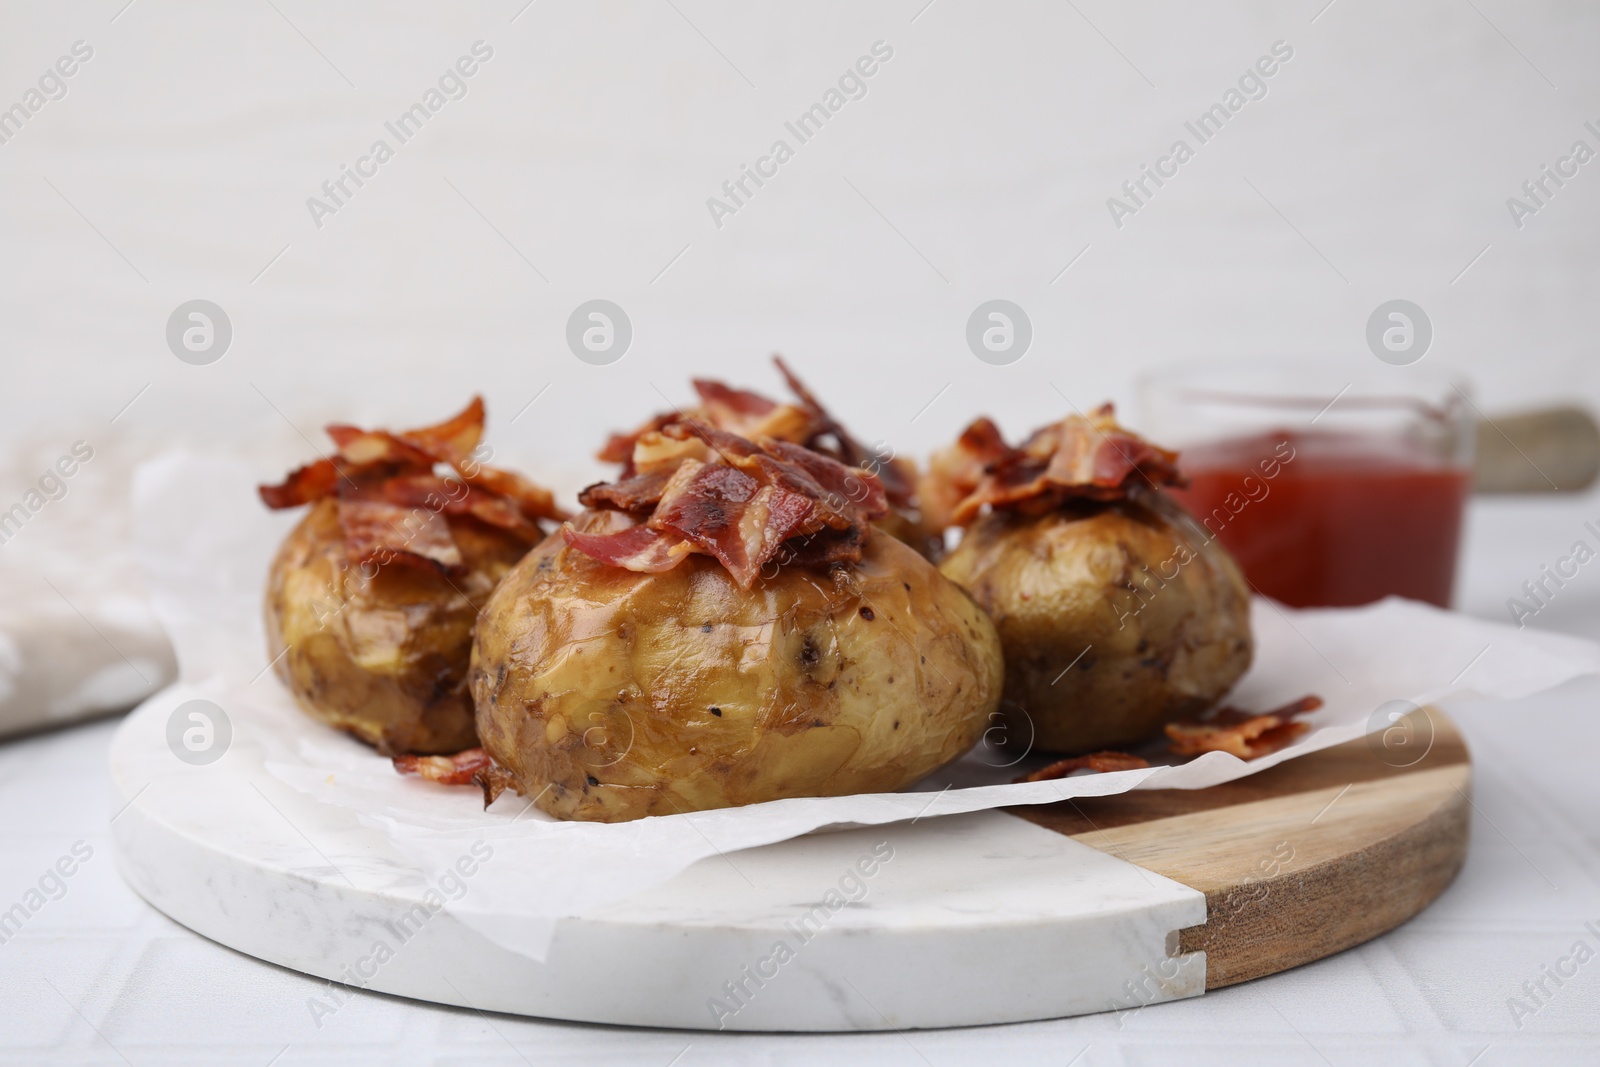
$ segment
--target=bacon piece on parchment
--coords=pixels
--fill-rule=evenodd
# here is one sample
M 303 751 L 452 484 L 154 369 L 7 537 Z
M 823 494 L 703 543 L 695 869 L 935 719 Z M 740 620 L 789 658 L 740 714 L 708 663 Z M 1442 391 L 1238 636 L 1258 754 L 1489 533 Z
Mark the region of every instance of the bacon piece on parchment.
M 467 749 L 450 755 L 401 755 L 392 758 L 394 768 L 402 774 L 412 774 L 433 782 L 446 785 L 463 785 L 472 784 L 474 775 L 491 764 L 487 751 L 480 747 Z
M 1314 711 L 1324 704 L 1320 697 L 1309 695 L 1278 709 L 1257 713 L 1230 707 L 1224 708 L 1204 720 L 1188 720 L 1169 724 L 1165 727 L 1170 749 L 1177 756 L 1191 756 L 1213 751 L 1227 752 L 1243 760 L 1258 758 L 1286 747 L 1310 729 L 1309 725 L 1295 720 L 1296 716 Z
M 1149 762 L 1141 757 L 1117 751 L 1104 751 L 1060 760 L 1014 780 L 1019 783 L 1053 780 L 1063 778 L 1079 770 L 1087 770 L 1097 774 L 1150 767 Z
M 403 775 L 415 775 L 438 784 L 454 786 L 477 785 L 482 789 L 485 809 L 506 789 L 514 784 L 509 772 L 497 765 L 483 748 L 477 747 L 446 755 L 421 756 L 417 755 L 405 755 L 394 757 L 392 761 L 396 771 Z

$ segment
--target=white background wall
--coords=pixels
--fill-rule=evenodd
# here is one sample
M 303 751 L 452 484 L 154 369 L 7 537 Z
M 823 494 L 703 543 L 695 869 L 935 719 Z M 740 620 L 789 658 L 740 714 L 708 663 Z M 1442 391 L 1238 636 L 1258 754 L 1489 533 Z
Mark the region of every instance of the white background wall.
M 1406 296 L 1429 310 L 1438 336 L 1421 368 L 1470 374 L 1490 410 L 1600 392 L 1592 339 L 1600 162 L 1591 164 L 1519 232 L 1504 203 L 1521 185 L 1600 120 L 1600 9 L 1591 4 L 1461 0 L 1270 3 L 811 3 L 762 9 L 708 0 L 430 4 L 99 1 L 7 5 L 0 19 L 0 106 L 16 101 L 78 39 L 95 55 L 0 153 L 0 437 L 90 438 L 148 384 L 115 433 L 283 439 L 287 457 L 308 452 L 266 398 L 313 438 L 326 415 L 406 424 L 446 413 L 476 389 L 489 397 L 492 437 L 536 473 L 580 464 L 606 431 L 684 397 L 692 372 L 775 388 L 765 355 L 782 350 L 861 433 L 919 453 L 983 410 L 1016 432 L 1063 413 L 1052 383 L 1080 405 L 1128 395 L 1140 368 L 1199 355 L 1328 353 L 1368 369 L 1363 325 L 1379 301 Z M 738 215 L 715 228 L 704 202 L 879 39 L 895 57 Z M 316 229 L 304 202 L 481 38 L 494 58 L 343 210 Z M 1295 50 L 1269 86 L 1119 231 L 1104 203 L 1280 39 Z M 580 364 L 562 341 L 568 313 L 589 297 L 609 297 L 629 311 L 637 336 L 626 358 L 609 368 Z M 969 312 L 991 296 L 1019 302 L 1035 323 L 1033 350 L 1009 368 L 980 364 L 963 341 Z M 195 296 L 222 304 L 236 331 L 231 351 L 211 367 L 181 364 L 164 344 L 168 313 Z M 550 390 L 512 427 L 509 417 L 548 384 Z

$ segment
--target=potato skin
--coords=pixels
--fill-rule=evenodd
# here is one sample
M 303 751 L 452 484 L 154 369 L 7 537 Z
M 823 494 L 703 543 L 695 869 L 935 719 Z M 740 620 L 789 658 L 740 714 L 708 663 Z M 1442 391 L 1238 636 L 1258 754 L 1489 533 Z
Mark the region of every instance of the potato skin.
M 967 589 L 994 619 L 1004 649 L 1006 676 L 1001 711 L 1007 744 L 1069 754 L 1134 745 L 1156 735 L 1166 723 L 1201 712 L 1226 693 L 1248 668 L 1253 654 L 1247 586 L 1234 560 L 1164 493 L 1140 492 L 1132 499 L 1111 504 L 1070 505 L 1033 518 L 997 512 L 978 519 L 939 569 Z
M 666 573 L 637 573 L 601 564 L 551 537 L 514 568 L 494 593 L 476 631 L 471 682 L 482 744 L 540 809 L 562 818 L 612 822 L 779 799 L 900 789 L 965 752 L 982 734 L 999 701 L 1002 677 L 999 641 L 991 623 L 969 597 L 905 544 L 882 534 L 870 538 L 861 563 L 831 571 L 789 565 L 742 591 L 717 561 L 693 554 Z
M 349 732 L 388 755 L 452 753 L 478 744 L 466 681 L 475 616 L 499 579 L 528 550 L 524 541 L 469 517 L 448 516 L 452 537 L 463 557 L 464 573 L 447 576 L 432 567 L 393 563 L 363 568 L 349 553 L 337 517 L 337 502 L 332 498 L 318 501 L 285 540 L 270 568 L 265 608 L 269 649 L 276 671 L 303 709 L 319 720 Z

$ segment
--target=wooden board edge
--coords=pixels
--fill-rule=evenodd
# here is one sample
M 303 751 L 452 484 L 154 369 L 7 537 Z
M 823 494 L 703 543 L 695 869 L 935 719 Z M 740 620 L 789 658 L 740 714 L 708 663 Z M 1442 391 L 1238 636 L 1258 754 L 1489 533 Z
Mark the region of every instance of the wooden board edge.
M 1207 989 L 1220 988 L 1287 970 L 1352 948 L 1400 926 L 1438 898 L 1461 870 L 1467 855 L 1471 810 L 1469 777 L 1463 789 L 1453 789 L 1435 809 L 1399 831 L 1354 852 L 1304 868 L 1288 870 L 1243 889 L 1233 887 L 1207 892 L 1208 923 L 1179 931 L 1180 951 L 1207 953 Z

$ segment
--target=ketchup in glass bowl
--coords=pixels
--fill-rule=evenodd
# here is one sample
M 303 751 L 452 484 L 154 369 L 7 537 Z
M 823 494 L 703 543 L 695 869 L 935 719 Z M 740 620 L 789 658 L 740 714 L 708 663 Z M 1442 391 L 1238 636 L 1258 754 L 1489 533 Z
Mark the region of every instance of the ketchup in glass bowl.
M 1466 502 L 1470 494 L 1473 430 L 1470 405 L 1460 386 L 1401 367 L 1388 374 L 1343 374 L 1335 367 L 1286 362 L 1201 365 L 1152 376 L 1142 384 L 1143 428 L 1151 439 L 1181 451 L 1180 464 L 1190 486 L 1172 492 L 1194 517 L 1204 537 L 1218 539 L 1233 554 L 1255 591 L 1292 607 L 1354 606 L 1393 595 L 1450 606 Z

